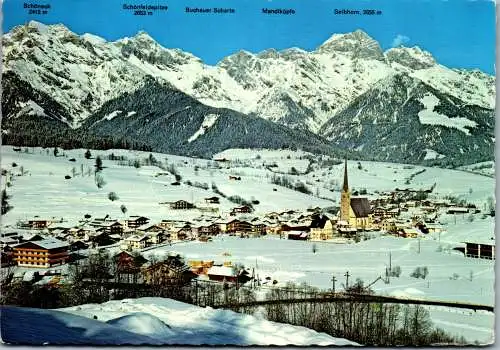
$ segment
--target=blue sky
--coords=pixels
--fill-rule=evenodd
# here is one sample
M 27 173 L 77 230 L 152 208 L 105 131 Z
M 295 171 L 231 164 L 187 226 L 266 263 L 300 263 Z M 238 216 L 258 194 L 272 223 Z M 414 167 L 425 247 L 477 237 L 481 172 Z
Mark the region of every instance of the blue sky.
M 313 50 L 332 35 L 362 29 L 379 42 L 384 50 L 400 43 L 406 46 L 418 46 L 432 53 L 439 63 L 455 68 L 479 69 L 494 75 L 495 49 L 495 5 L 493 1 L 477 0 L 379 0 L 375 1 L 363 0 L 148 0 L 70 0 L 47 0 L 35 2 L 52 4 L 48 15 L 29 15 L 22 4 L 31 0 L 5 0 L 3 7 L 4 14 L 3 31 L 9 31 L 12 27 L 33 19 L 48 24 L 62 23 L 79 35 L 87 32 L 112 40 L 134 35 L 140 30 L 144 30 L 165 47 L 178 48 L 192 53 L 208 64 L 214 64 L 224 57 L 241 49 L 256 52 L 272 47 L 278 49 L 298 47 L 308 50 Z M 122 4 L 160 4 L 169 6 L 167 12 L 159 11 L 150 16 L 134 16 L 131 12 L 122 9 Z M 230 7 L 236 9 L 236 14 L 185 14 L 184 6 L 199 7 Z M 382 11 L 382 15 L 370 16 L 334 15 L 333 10 L 337 9 L 374 9 Z M 260 12 L 263 7 L 272 8 L 294 8 L 296 15 L 265 15 Z

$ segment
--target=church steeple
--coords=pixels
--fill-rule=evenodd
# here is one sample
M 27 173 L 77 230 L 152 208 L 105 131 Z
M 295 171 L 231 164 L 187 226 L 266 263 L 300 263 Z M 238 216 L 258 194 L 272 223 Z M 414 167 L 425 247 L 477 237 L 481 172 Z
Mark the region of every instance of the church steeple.
M 350 221 L 351 201 L 349 188 L 348 185 L 347 161 L 347 157 L 346 156 L 344 167 L 344 174 L 343 185 L 341 194 L 340 213 L 340 220 L 347 222 L 351 222 Z
M 344 192 L 348 192 L 349 190 L 348 185 L 348 181 L 347 164 L 347 158 L 346 156 L 345 161 L 344 175 L 343 190 Z

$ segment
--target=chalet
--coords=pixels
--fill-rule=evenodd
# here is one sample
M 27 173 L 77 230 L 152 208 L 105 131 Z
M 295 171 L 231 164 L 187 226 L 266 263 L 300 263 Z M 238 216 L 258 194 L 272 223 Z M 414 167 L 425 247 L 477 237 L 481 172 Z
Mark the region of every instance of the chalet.
M 379 207 L 375 207 L 373 210 L 373 216 L 375 217 L 379 217 L 383 218 L 386 217 L 387 213 L 387 208 Z
M 188 221 L 178 220 L 167 220 L 163 219 L 158 225 L 159 226 L 162 228 L 169 230 L 170 229 L 188 224 L 190 223 Z
M 167 235 L 162 231 L 158 232 L 152 232 L 146 233 L 147 238 L 148 236 L 147 242 L 147 246 L 159 244 L 163 243 L 167 238 Z M 168 238 L 170 237 L 169 235 Z
M 62 234 L 53 235 L 51 236 L 60 240 L 70 242 L 70 243 L 74 241 L 74 237 L 69 233 L 60 233 Z
M 314 213 L 319 213 L 321 212 L 321 208 L 320 207 L 316 207 L 314 208 L 309 208 L 305 211 L 309 212 Z
M 236 220 L 233 220 L 227 224 L 226 232 L 231 233 L 251 233 L 253 228 L 252 224 L 246 221 L 243 221 L 235 219 Z
M 238 273 L 237 269 L 233 266 L 212 266 L 207 270 L 207 274 L 209 278 L 209 280 L 224 282 L 222 281 L 236 283 L 238 279 Z
M 140 236 L 141 235 L 134 235 L 129 237 L 124 240 L 126 245 L 131 249 L 133 250 L 144 249 L 147 245 L 148 240 L 148 236 L 144 235 Z
M 69 247 L 70 251 L 75 251 L 87 249 L 89 247 L 88 244 L 87 244 L 80 240 L 76 240 L 71 243 Z
M 432 206 L 420 206 L 420 210 L 425 213 L 435 213 L 437 210 L 437 208 Z
M 214 158 L 213 160 L 217 162 L 229 162 L 229 160 L 225 158 Z
M 338 232 L 340 236 L 345 236 L 350 237 L 354 236 L 357 232 L 356 228 L 351 226 L 349 222 L 343 220 L 339 220 L 336 224 L 337 232 Z
M 177 200 L 179 201 L 171 202 L 170 204 L 170 208 L 178 210 L 179 209 L 190 209 L 194 208 L 194 205 L 184 200 Z
M 393 218 L 385 218 L 387 219 L 383 219 L 380 223 L 380 229 L 387 232 L 395 232 L 396 230 L 396 220 Z
M 290 222 L 285 222 L 287 223 L 281 223 L 280 226 L 280 232 L 297 231 L 309 231 L 311 223 L 297 223 L 299 222 L 294 223 Z
M 185 224 L 187 225 L 178 226 L 171 229 L 167 232 L 170 234 L 170 239 L 173 240 L 185 240 L 192 237 L 193 235 L 193 231 L 191 225 Z
M 288 210 L 283 212 L 282 213 L 281 211 L 280 216 L 286 216 L 284 215 L 290 216 L 294 215 L 298 213 L 298 211 L 294 210 Z
M 246 205 L 242 206 L 233 208 L 231 212 L 235 214 L 246 213 L 251 213 L 253 211 L 252 208 Z
M 220 227 L 218 224 L 214 223 L 211 224 L 203 225 L 198 226 L 198 235 L 214 236 L 220 233 Z
M 281 224 L 276 222 L 264 221 L 263 221 L 265 225 L 266 230 L 266 234 L 279 234 L 282 232 L 281 229 Z
M 7 245 L 2 248 L 0 256 L 0 263 L 1 267 L 4 267 L 16 265 L 16 262 L 14 256 L 14 252 L 12 247 Z
M 227 232 L 228 224 L 233 221 L 234 221 L 233 219 L 229 219 L 223 220 L 222 219 L 215 222 L 219 227 L 221 232 Z
M 188 264 L 192 272 L 198 275 L 206 275 L 209 269 L 214 265 L 214 261 L 198 261 L 194 260 L 192 261 L 188 261 Z
M 124 250 L 113 257 L 116 265 L 115 280 L 121 283 L 141 283 L 142 281 L 141 267 L 149 260 L 140 255 L 134 255 L 129 253 Z
M 20 239 L 21 239 L 21 242 L 25 242 L 29 241 L 33 242 L 40 241 L 44 239 L 45 239 L 45 237 L 39 234 L 25 234 L 27 235 L 22 235 Z
M 95 231 L 99 233 L 103 232 L 109 234 L 109 235 L 114 234 L 122 235 L 124 231 L 124 227 L 123 226 L 120 222 L 116 221 L 111 221 L 113 222 L 106 222 L 102 224 L 102 225 Z
M 486 259 L 490 259 L 495 260 L 495 241 L 492 237 L 490 240 L 473 240 L 462 242 L 466 244 L 464 253 L 466 257 L 481 258 Z
M 91 242 L 93 247 L 100 246 L 107 246 L 116 243 L 117 240 L 112 238 L 106 231 L 99 231 L 92 235 L 89 235 L 89 242 Z
M 149 218 L 141 216 L 131 216 L 126 220 L 125 221 L 125 226 L 132 229 L 135 229 L 141 226 L 145 225 L 149 222 Z
M 28 223 L 32 229 L 42 229 L 46 228 L 54 222 L 55 222 L 54 220 L 38 219 L 32 219 L 34 220 L 29 220 Z
M 155 224 L 147 223 L 136 228 L 137 232 L 138 231 L 149 233 L 156 232 L 161 232 L 165 231 L 165 229 L 159 225 Z
M 76 228 L 72 228 L 68 231 L 76 240 L 83 239 L 90 234 L 91 234 L 92 230 L 89 228 L 83 227 L 80 227 Z
M 305 240 L 309 239 L 309 233 L 304 231 L 288 231 L 287 234 L 287 239 L 292 240 Z
M 207 204 L 220 204 L 219 199 L 219 197 L 213 196 L 214 197 L 209 197 L 204 199 Z
M 88 222 L 88 225 L 95 228 L 99 228 L 103 226 L 105 226 L 103 225 L 110 222 L 114 222 L 117 220 L 110 219 L 108 215 L 102 218 L 94 218 L 92 221 Z
M 333 239 L 334 229 L 333 225 L 331 221 L 327 216 L 323 215 L 314 215 L 310 228 L 310 236 L 311 240 L 324 240 Z
M 276 212 L 270 212 L 266 214 L 265 213 L 264 217 L 267 218 L 274 220 L 277 220 L 279 218 L 280 214 Z
M 196 276 L 177 254 L 177 256 L 169 255 L 166 260 L 155 263 L 149 263 L 142 271 L 145 284 L 161 285 L 178 284 L 184 284 L 196 277 Z
M 121 252 L 115 255 L 114 258 L 115 264 L 116 262 L 117 271 L 125 272 L 125 271 L 129 272 L 136 271 L 138 272 L 141 266 L 147 262 L 148 260 L 141 255 L 134 255 L 130 253 L 125 251 L 121 251 Z
M 51 238 L 50 238 L 35 242 L 26 242 L 18 244 L 13 247 L 15 260 L 19 266 L 30 267 L 50 267 L 56 265 L 63 264 L 67 262 L 69 258 L 68 251 L 68 243 Z
M 259 221 L 255 221 L 257 222 L 252 222 L 252 233 L 255 237 L 259 237 L 266 234 L 266 225 L 263 223 Z
M 439 233 L 444 231 L 443 227 L 439 225 L 426 223 L 425 225 L 429 233 Z
M 0 248 L 3 249 L 8 246 L 12 246 L 18 244 L 19 242 L 19 238 L 17 237 L 0 237 Z
M 229 175 L 229 180 L 241 180 L 241 177 L 239 176 L 235 176 Z
M 463 207 L 449 207 L 447 211 L 447 214 L 465 214 L 469 212 L 469 208 Z
M 417 230 L 413 228 L 412 228 L 404 227 L 406 228 L 402 228 L 399 232 L 399 235 L 406 238 L 417 238 L 420 232 Z

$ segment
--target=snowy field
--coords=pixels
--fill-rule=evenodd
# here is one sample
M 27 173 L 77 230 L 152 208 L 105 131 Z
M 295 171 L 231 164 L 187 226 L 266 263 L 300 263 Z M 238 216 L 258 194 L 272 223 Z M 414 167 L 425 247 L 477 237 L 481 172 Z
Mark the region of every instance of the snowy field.
M 165 298 L 139 298 L 108 302 L 101 304 L 88 304 L 62 309 L 53 310 L 7 307 L 1 308 L 2 338 L 4 342 L 37 345 L 57 344 L 114 345 L 126 344 L 133 345 L 173 345 L 177 344 L 192 345 L 316 345 L 322 346 L 333 345 L 358 345 L 345 339 L 334 338 L 324 333 L 319 333 L 307 328 L 277 323 L 268 321 L 257 315 L 244 315 L 226 310 L 216 310 L 209 308 L 202 308 Z
M 132 215 L 145 215 L 155 222 L 165 219 L 191 219 L 201 214 L 198 210 L 173 210 L 161 203 L 183 199 L 203 207 L 205 198 L 217 195 L 211 188 L 213 183 L 227 196 L 237 195 L 249 200 L 257 200 L 255 214 L 293 209 L 304 210 L 315 207 L 338 206 L 343 175 L 343 164 L 324 163 L 318 158 L 307 175 L 286 175 L 295 181 L 302 181 L 311 189 L 311 196 L 270 183 L 272 177 L 295 168 L 300 174 L 309 167 L 308 154 L 302 152 L 257 150 L 227 150 L 213 158 L 226 158 L 230 162 L 218 163 L 208 160 L 152 153 L 155 158 L 166 166 L 174 165 L 182 179 L 180 186 L 173 186 L 174 176 L 155 166 L 142 166 L 138 168 L 107 159 L 107 155 L 124 156 L 130 161 L 147 159 L 150 153 L 124 150 L 92 151 L 92 159 L 84 159 L 84 150 L 62 151 L 56 158 L 51 149 L 29 148 L 27 153 L 14 151 L 12 147 L 4 146 L 1 150 L 1 166 L 13 175 L 3 176 L 1 186 L 7 190 L 12 208 L 2 219 L 2 226 L 14 226 L 18 220 L 31 218 L 36 215 L 42 218 L 63 218 L 73 225 L 87 213 L 95 217 L 109 216 L 119 219 Z M 162 255 L 173 249 L 189 259 L 239 262 L 255 270 L 261 279 L 275 279 L 282 285 L 289 281 L 305 282 L 323 289 L 331 288 L 333 275 L 337 278 L 336 290 L 342 289 L 346 271 L 350 273 L 350 284 L 360 277 L 368 285 L 384 274 L 391 254 L 391 266 L 400 266 L 402 271 L 400 278 L 391 278 L 389 285 L 379 280 L 370 287 L 378 293 L 392 295 L 494 305 L 494 262 L 467 258 L 453 249 L 467 239 L 489 240 L 494 234 L 494 219 L 480 214 L 473 215 L 473 221 L 464 216 L 441 215 L 439 219 L 445 230 L 440 234 L 430 234 L 420 240 L 389 237 L 381 237 L 351 244 L 289 241 L 270 238 L 258 239 L 241 239 L 222 237 L 206 243 L 192 242 L 179 243 L 171 247 L 149 250 L 147 254 Z M 432 197 L 439 198 L 451 195 L 475 204 L 482 210 L 489 197 L 494 197 L 495 180 L 491 177 L 464 171 L 390 163 L 348 161 L 350 190 L 366 189 L 369 197 L 377 197 L 378 193 L 399 188 L 427 189 L 436 184 Z M 484 343 L 492 342 L 494 318 L 492 314 L 459 310 L 431 308 L 431 313 L 435 324 L 455 334 Z M 96 155 L 102 156 L 104 168 L 101 173 L 106 183 L 101 189 L 96 187 L 93 172 Z M 225 216 L 236 205 L 222 197 L 218 215 Z M 427 267 L 429 272 L 424 280 L 408 276 L 418 267 Z M 186 180 L 208 185 L 208 190 L 186 185 Z M 108 199 L 109 192 L 115 192 L 120 199 L 113 201 Z M 276 175 L 266 167 L 275 164 Z M 239 176 L 242 180 L 230 180 L 228 176 Z M 317 244 L 317 253 L 312 253 L 312 244 Z M 128 209 L 125 215 L 120 209 L 122 204 Z M 231 257 L 224 257 L 222 253 L 230 253 Z
M 420 240 L 420 253 L 418 250 L 419 240 L 390 237 L 382 237 L 350 244 L 342 244 L 286 240 L 277 238 L 243 239 L 226 236 L 207 243 L 195 242 L 179 243 L 172 247 L 155 249 L 145 252 L 146 256 L 166 254 L 173 251 L 182 255 L 188 260 L 213 260 L 217 263 L 228 261 L 242 264 L 246 267 L 255 269 L 255 273 L 262 281 L 264 291 L 271 287 L 272 280 L 278 280 L 278 286 L 283 286 L 290 281 L 298 283 L 304 282 L 322 289 L 332 289 L 332 276 L 337 277 L 336 290 L 341 290 L 346 281 L 345 274 L 349 270 L 351 286 L 359 277 L 367 286 L 380 276 L 384 276 L 390 253 L 392 267 L 400 266 L 401 270 L 401 277 L 391 277 L 389 285 L 380 280 L 370 286 L 376 293 L 401 297 L 494 305 L 495 294 L 494 287 L 494 262 L 488 260 L 467 258 L 460 253 L 449 249 L 448 244 L 444 243 L 446 234 L 442 234 L 441 245 L 435 236 Z M 490 313 L 448 308 L 427 307 L 436 325 L 457 335 L 463 335 L 467 340 L 489 343 L 493 336 L 494 315 Z M 428 267 L 428 275 L 425 279 L 409 277 L 416 267 Z M 316 245 L 316 254 L 312 250 L 312 244 Z
M 26 219 L 37 215 L 42 218 L 63 218 L 72 223 L 82 218 L 86 214 L 103 217 L 107 214 L 118 219 L 125 217 L 119 208 L 124 204 L 128 215 L 144 215 L 155 221 L 171 218 L 189 219 L 200 215 L 198 210 L 182 211 L 169 209 L 168 205 L 162 203 L 182 199 L 204 206 L 204 198 L 216 195 L 211 188 L 213 183 L 227 196 L 239 196 L 247 200 L 258 200 L 259 204 L 254 205 L 256 214 L 294 209 L 303 210 L 310 208 L 335 206 L 339 203 L 343 172 L 343 164 L 324 166 L 315 163 L 311 172 L 306 175 L 287 175 L 291 180 L 304 182 L 313 194 L 308 195 L 270 183 L 272 176 L 281 176 L 293 167 L 299 172 L 305 171 L 309 162 L 303 152 L 257 150 L 228 150 L 214 157 L 231 159 L 230 164 L 222 163 L 215 169 L 213 161 L 153 153 L 154 157 L 165 165 L 174 165 L 182 178 L 180 186 L 173 186 L 174 176 L 155 166 L 143 166 L 137 168 L 106 159 L 108 155 L 124 156 L 130 161 L 147 159 L 150 153 L 146 152 L 118 150 L 92 151 L 92 159 L 84 159 L 84 150 L 64 151 L 64 156 L 53 157 L 52 149 L 29 148 L 29 153 L 15 152 L 11 146 L 3 146 L 1 150 L 1 166 L 14 174 L 9 180 L 3 177 L 2 186 L 11 197 L 8 202 L 14 208 L 3 217 L 3 225 L 14 225 L 19 219 Z M 436 182 L 433 195 L 439 198 L 450 195 L 466 200 L 483 208 L 488 198 L 494 196 L 494 178 L 463 171 L 389 163 L 348 161 L 349 183 L 352 191 L 366 188 L 369 197 L 377 197 L 376 193 L 401 188 L 429 189 Z M 96 155 L 102 156 L 104 168 L 101 174 L 106 184 L 101 188 L 97 188 L 93 173 Z M 236 205 L 222 197 L 218 215 L 225 216 Z M 207 184 L 208 190 L 184 184 L 188 180 L 194 183 Z M 265 167 L 273 162 L 279 166 L 272 169 L 281 173 L 275 174 Z M 108 199 L 109 192 L 115 192 L 120 199 L 113 201 Z M 407 185 L 407 178 L 422 170 L 426 171 L 417 175 Z M 241 180 L 230 180 L 228 176 L 240 176 Z M 65 179 L 66 174 L 73 178 Z

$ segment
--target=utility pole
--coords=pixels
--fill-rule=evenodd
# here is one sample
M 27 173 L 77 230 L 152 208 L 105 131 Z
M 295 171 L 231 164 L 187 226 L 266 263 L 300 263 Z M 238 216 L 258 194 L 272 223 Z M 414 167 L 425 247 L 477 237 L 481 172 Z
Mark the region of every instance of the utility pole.
M 335 286 L 336 278 L 334 275 L 331 280 L 332 280 L 332 292 L 335 293 Z
M 349 271 L 347 271 L 344 276 L 346 277 L 346 289 L 348 289 L 349 275 L 350 277 Z
M 392 270 L 392 263 L 391 259 L 392 261 L 391 257 L 392 259 L 391 254 L 391 252 L 389 252 L 389 272 L 393 271 Z
M 256 288 L 255 287 L 255 270 L 256 269 L 252 268 L 252 289 Z

